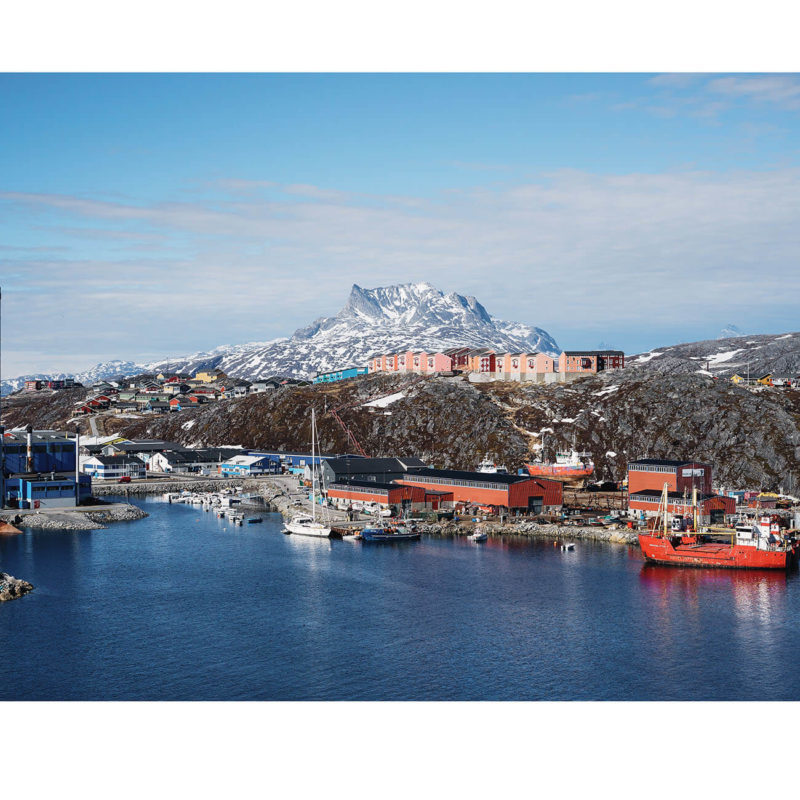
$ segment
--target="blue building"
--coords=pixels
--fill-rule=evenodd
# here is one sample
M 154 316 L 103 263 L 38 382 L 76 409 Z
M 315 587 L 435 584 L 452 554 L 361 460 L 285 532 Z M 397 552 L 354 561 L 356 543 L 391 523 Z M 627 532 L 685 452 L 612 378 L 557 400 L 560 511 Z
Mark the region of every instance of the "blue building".
M 74 506 L 91 496 L 91 479 L 87 476 L 79 476 L 76 484 L 75 468 L 77 455 L 75 439 L 62 432 L 50 431 L 33 431 L 30 427 L 24 431 L 16 430 L 7 433 L 0 427 L 0 506 L 15 508 L 58 507 Z
M 227 477 L 248 477 L 263 474 L 274 474 L 280 472 L 280 463 L 278 459 L 272 457 L 253 454 L 241 454 L 224 461 L 220 466 L 220 474 Z
M 316 384 L 321 383 L 330 383 L 348 379 L 367 374 L 369 369 L 366 367 L 352 367 L 334 371 L 317 373 L 312 382 Z

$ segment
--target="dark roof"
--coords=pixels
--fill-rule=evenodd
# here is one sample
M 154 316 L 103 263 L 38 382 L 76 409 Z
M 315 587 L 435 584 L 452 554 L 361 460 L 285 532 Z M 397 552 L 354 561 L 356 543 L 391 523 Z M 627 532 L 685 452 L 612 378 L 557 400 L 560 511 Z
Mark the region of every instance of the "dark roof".
M 409 457 L 401 456 L 396 459 L 400 464 L 402 466 L 408 469 L 419 467 L 427 467 L 427 464 L 417 457 Z
M 341 480 L 341 479 L 329 484 L 328 488 L 344 488 L 348 486 L 362 487 L 383 490 L 397 489 L 402 488 L 401 484 L 395 483 L 388 483 L 368 481 L 358 480 Z
M 138 441 L 111 443 L 104 446 L 112 446 L 117 449 L 127 452 L 158 452 L 166 450 L 171 451 L 182 451 L 187 449 L 181 445 L 176 443 L 157 440 L 144 440 Z
M 616 350 L 604 350 L 582 351 L 569 351 L 565 350 L 563 354 L 570 356 L 588 356 L 603 355 L 624 356 L 624 351 Z
M 144 467 L 144 463 L 138 458 L 131 456 L 122 455 L 114 456 L 107 456 L 99 455 L 94 457 L 104 466 L 126 465 L 133 464 L 137 464 Z
M 629 499 L 659 499 L 662 495 L 662 491 L 655 489 L 646 489 L 629 494 Z M 676 500 L 684 498 L 684 492 L 671 492 L 668 493 L 668 500 Z M 698 492 L 697 496 L 699 501 L 703 501 L 718 496 L 713 494 L 707 494 Z M 687 502 L 691 502 L 691 494 L 686 495 Z
M 388 473 L 401 473 L 406 471 L 402 462 L 396 458 L 352 458 L 335 458 L 327 459 L 325 463 L 338 475 L 353 473 L 366 473 L 375 474 L 383 472 Z
M 522 481 L 535 480 L 531 475 L 513 475 L 501 473 L 488 473 L 468 471 L 450 470 L 423 468 L 414 468 L 408 470 L 408 475 L 418 475 L 422 477 L 430 476 L 431 477 L 487 483 L 507 484 L 508 485 Z
M 629 466 L 634 464 L 639 465 L 662 466 L 667 466 L 678 467 L 695 463 L 703 463 L 689 460 L 671 460 L 665 459 L 646 458 L 642 459 L 637 459 L 628 462 Z

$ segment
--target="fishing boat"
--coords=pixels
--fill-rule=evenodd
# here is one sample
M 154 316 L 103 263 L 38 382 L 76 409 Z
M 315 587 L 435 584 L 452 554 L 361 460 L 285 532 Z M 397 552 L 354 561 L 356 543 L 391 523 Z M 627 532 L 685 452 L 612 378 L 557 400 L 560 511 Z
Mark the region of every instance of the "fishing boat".
M 305 514 L 295 515 L 290 521 L 285 523 L 285 532 L 291 534 L 324 538 L 330 537 L 331 527 L 316 520 L 317 493 L 317 472 L 315 455 L 316 433 L 315 412 L 312 407 L 312 434 L 311 439 L 312 451 L 311 466 L 312 480 L 311 515 Z
M 524 464 L 525 468 L 531 476 L 557 478 L 579 478 L 591 476 L 594 471 L 594 464 L 589 453 L 572 450 L 568 452 L 556 452 L 555 461 L 537 461 Z
M 694 567 L 740 569 L 786 569 L 796 563 L 798 550 L 798 540 L 784 536 L 768 522 L 766 532 L 761 525 L 740 526 L 730 532 L 720 533 L 714 532 L 698 533 L 697 491 L 693 489 L 693 531 L 686 533 L 676 532 L 668 522 L 668 485 L 665 483 L 653 529 L 645 533 L 640 533 L 638 538 L 643 555 L 647 561 L 660 564 Z M 727 538 L 727 542 L 718 539 Z
M 498 465 L 486 454 L 483 460 L 479 464 L 476 471 L 479 472 L 484 473 L 507 474 L 508 471 L 506 465 Z
M 364 528 L 361 532 L 361 537 L 362 541 L 372 543 L 378 543 L 408 541 L 420 540 L 421 534 L 405 526 L 389 526 L 385 527 Z
M 469 539 L 474 542 L 483 542 L 487 541 L 488 537 L 487 533 L 483 530 L 478 530 L 468 536 Z

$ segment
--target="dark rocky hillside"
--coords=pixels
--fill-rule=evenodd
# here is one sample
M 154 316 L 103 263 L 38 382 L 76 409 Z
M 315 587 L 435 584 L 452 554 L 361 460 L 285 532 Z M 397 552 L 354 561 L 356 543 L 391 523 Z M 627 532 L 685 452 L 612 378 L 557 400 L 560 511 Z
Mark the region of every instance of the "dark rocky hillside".
M 486 452 L 513 470 L 534 455 L 542 434 L 547 455 L 572 445 L 592 452 L 600 478 L 622 479 L 629 457 L 693 458 L 714 462 L 718 481 L 741 487 L 788 488 L 800 480 L 800 391 L 764 387 L 750 390 L 699 374 L 665 374 L 639 370 L 627 370 L 566 385 L 538 386 L 501 383 L 474 385 L 460 378 L 428 378 L 420 381 L 398 376 L 373 376 L 337 385 L 285 388 L 163 416 L 129 419 L 100 416 L 95 419 L 101 433 L 118 432 L 131 437 L 158 437 L 193 445 L 222 445 L 305 450 L 310 444 L 310 407 L 316 408 L 323 452 L 354 452 L 344 432 L 328 409 L 355 404 L 339 413 L 370 455 L 417 455 L 437 467 L 474 468 Z M 5 426 L 32 424 L 38 427 L 64 427 L 76 398 L 65 392 L 31 399 L 15 395 L 4 407 Z M 382 394 L 405 391 L 407 396 L 372 411 L 360 405 Z M 89 433 L 88 419 L 79 421 L 84 432 Z
M 683 373 L 709 374 L 720 377 L 729 377 L 735 374 L 756 378 L 769 373 L 782 376 L 800 376 L 800 332 L 760 335 L 746 335 L 660 347 L 648 352 L 630 357 L 626 362 L 629 367 L 668 374 Z

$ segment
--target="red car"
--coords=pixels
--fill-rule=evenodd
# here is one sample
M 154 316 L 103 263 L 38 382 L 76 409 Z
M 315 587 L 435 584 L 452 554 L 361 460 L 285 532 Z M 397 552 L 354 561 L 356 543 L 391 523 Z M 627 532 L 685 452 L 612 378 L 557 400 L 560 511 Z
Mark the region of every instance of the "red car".
M 129 476 L 124 476 L 118 479 L 118 483 L 130 483 L 131 481 L 131 477 Z

